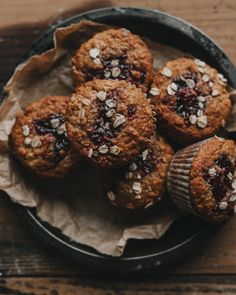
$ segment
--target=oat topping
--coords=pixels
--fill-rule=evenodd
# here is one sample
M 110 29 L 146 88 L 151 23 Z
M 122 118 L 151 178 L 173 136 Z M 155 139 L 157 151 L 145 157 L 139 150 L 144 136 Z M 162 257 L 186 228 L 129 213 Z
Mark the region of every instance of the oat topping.
M 118 66 L 119 64 L 119 60 L 117 59 L 115 59 L 111 61 L 111 65 L 114 67 Z
M 227 83 L 227 79 L 222 75 L 224 74 L 218 73 L 217 76 L 219 80 L 219 83 L 220 81 L 222 85 L 223 84 Z
M 195 64 L 200 67 L 203 68 L 207 65 L 206 64 L 205 62 L 198 59 L 194 59 Z
M 168 67 L 164 67 L 162 71 L 162 74 L 167 77 L 171 77 L 172 76 L 172 72 Z
M 109 149 L 107 145 L 103 145 L 98 148 L 99 153 L 104 154 L 108 153 Z
M 185 82 L 189 88 L 193 89 L 195 87 L 195 83 L 194 80 L 190 79 L 186 79 Z
M 100 49 L 98 48 L 91 48 L 89 52 L 90 57 L 95 59 L 96 58 L 98 57 L 100 53 Z
M 91 149 L 93 148 L 89 149 L 88 153 L 88 157 L 91 158 L 93 154 L 93 149 Z
M 154 96 L 159 95 L 160 95 L 160 89 L 156 87 L 154 87 L 150 89 L 149 93 Z
M 206 74 L 202 76 L 202 80 L 205 82 L 208 82 L 210 78 L 208 78 L 210 77 Z
M 118 77 L 121 73 L 121 71 L 119 67 L 114 67 L 112 70 L 112 75 L 114 78 Z
M 126 119 L 124 115 L 120 114 L 117 113 L 115 116 L 115 121 L 113 123 L 113 127 L 116 128 L 125 123 L 126 121 Z
M 199 118 L 198 116 L 197 122 L 197 126 L 200 128 L 205 128 L 206 127 L 208 123 L 207 120 L 207 116 L 200 116 Z
M 110 190 L 107 194 L 108 198 L 112 201 L 116 200 L 115 199 L 115 194 L 111 191 Z
M 115 145 L 110 148 L 110 153 L 116 155 L 118 155 L 120 152 L 120 148 L 117 146 Z
M 134 182 L 132 186 L 132 188 L 135 194 L 140 194 L 142 192 L 141 183 L 139 182 Z
M 145 209 L 146 209 L 153 205 L 153 202 L 151 202 L 147 204 L 144 208 Z
M 140 199 L 143 197 L 139 194 L 137 195 L 135 195 L 135 199 L 139 200 Z
M 223 210 L 227 209 L 228 205 L 228 203 L 226 202 L 222 202 L 219 204 L 219 208 L 222 210 Z
M 110 118 L 111 117 L 116 113 L 115 109 L 111 109 L 106 112 L 106 117 Z
M 85 110 L 82 108 L 81 107 L 78 113 L 78 118 L 82 120 L 83 118 L 84 120 L 85 114 Z
M 26 145 L 30 145 L 31 143 L 31 138 L 27 137 L 24 139 L 24 144 Z
M 149 153 L 149 151 L 147 148 L 146 150 L 142 152 L 142 157 L 144 161 L 146 160 Z
M 212 96 L 214 97 L 219 95 L 219 91 L 215 89 L 215 90 L 212 91 Z
M 171 85 L 172 84 L 168 85 L 167 90 L 168 95 L 173 96 L 171 95 L 175 95 L 175 91 L 172 89 Z
M 28 125 L 23 125 L 22 127 L 22 131 L 23 135 L 27 137 L 27 135 L 28 137 L 30 133 L 30 129 Z
M 113 99 L 109 99 L 105 101 L 105 104 L 110 108 L 115 108 L 116 106 L 116 101 Z
M 189 120 L 192 125 L 195 125 L 197 123 L 197 119 L 198 120 L 196 115 L 190 115 Z
M 206 73 L 205 72 L 205 68 L 199 67 L 198 66 L 198 71 L 202 74 Z
M 129 171 L 129 172 L 126 173 L 125 176 L 126 179 L 132 179 L 133 175 L 133 173 Z
M 124 28 L 122 28 L 122 34 L 125 38 L 126 37 L 130 34 L 130 31 Z
M 91 103 L 92 102 L 88 99 L 84 98 L 83 100 L 82 98 L 82 104 L 86 105 L 84 106 L 89 106 Z
M 97 98 L 102 101 L 105 101 L 106 97 L 106 92 L 104 91 L 101 91 L 97 92 Z
M 39 137 L 34 137 L 31 141 L 31 146 L 32 148 L 36 148 L 41 146 L 41 142 Z
M 101 60 L 98 58 L 94 58 L 96 59 L 93 59 L 94 64 L 99 65 L 101 64 Z

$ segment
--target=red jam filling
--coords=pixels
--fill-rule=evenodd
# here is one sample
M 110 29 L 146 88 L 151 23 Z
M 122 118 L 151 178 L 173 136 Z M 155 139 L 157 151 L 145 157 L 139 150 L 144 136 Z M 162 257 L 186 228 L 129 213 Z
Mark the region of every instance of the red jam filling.
M 197 78 L 196 73 L 192 72 L 193 73 L 187 73 L 181 76 L 176 77 L 173 81 L 177 86 L 178 88 L 175 94 L 176 96 L 176 102 L 174 106 L 174 110 L 178 115 L 182 117 L 186 120 L 188 121 L 189 117 L 192 115 L 197 115 L 197 113 L 199 109 L 199 102 L 197 99 L 198 96 L 204 96 L 204 95 L 200 89 L 196 86 L 197 84 Z M 195 85 L 193 88 L 189 88 L 186 82 L 187 79 L 194 81 Z M 203 104 L 203 106 L 202 110 L 204 110 L 205 106 L 205 104 Z
M 213 196 L 217 202 L 219 202 L 226 196 L 227 192 L 229 192 L 229 196 L 232 191 L 232 186 L 231 188 L 235 168 L 235 164 L 231 162 L 229 158 L 225 155 L 221 155 L 215 162 L 215 165 L 210 169 L 214 169 L 215 173 L 209 174 L 209 170 L 204 174 L 204 178 L 211 188 Z M 230 178 L 229 175 L 233 175 Z
M 46 118 L 35 120 L 34 123 L 35 129 L 38 135 L 52 134 L 55 138 L 54 147 L 54 154 L 55 152 L 54 161 L 56 162 L 60 162 L 64 157 L 64 153 L 68 151 L 70 146 L 65 132 L 64 132 L 60 134 L 56 131 L 58 130 L 52 126 L 51 121 L 53 119 L 58 119 L 60 125 L 65 123 L 65 119 L 63 115 L 61 114 L 51 114 Z
M 111 144 L 111 140 L 115 138 L 119 133 L 120 132 L 120 128 L 114 128 L 112 122 L 112 115 L 111 117 L 107 117 L 107 112 L 112 109 L 116 112 L 117 108 L 117 99 L 118 93 L 115 89 L 114 91 L 108 92 L 107 92 L 106 96 L 106 100 L 104 101 L 97 100 L 96 102 L 97 106 L 97 112 L 98 110 L 97 117 L 94 123 L 89 127 L 88 131 L 90 139 L 97 145 L 101 145 L 104 144 L 109 145 Z M 113 107 L 109 107 L 105 102 L 109 100 L 110 100 L 114 101 L 115 105 Z
M 100 59 L 101 62 L 104 67 L 103 69 L 88 69 L 90 70 L 84 69 L 82 70 L 83 72 L 86 76 L 86 80 L 89 81 L 95 79 L 93 78 L 102 79 L 108 79 L 106 78 L 113 79 L 125 80 L 135 84 L 144 83 L 145 81 L 146 75 L 144 71 L 133 65 L 127 63 L 127 56 L 128 55 L 124 54 L 118 57 L 114 56 L 106 59 Z M 120 74 L 119 75 L 114 77 L 112 74 L 112 70 L 114 67 L 119 68 L 120 72 Z M 114 66 L 113 63 L 114 60 L 116 60 L 119 62 L 117 66 Z M 108 78 L 107 73 L 111 74 Z
M 154 171 L 155 168 L 157 164 L 159 158 L 158 158 L 153 149 L 153 148 L 150 147 L 148 150 L 148 153 L 144 160 L 142 153 L 139 155 L 135 163 L 136 163 L 137 166 L 139 171 L 141 172 L 141 176 L 144 176 L 149 174 Z

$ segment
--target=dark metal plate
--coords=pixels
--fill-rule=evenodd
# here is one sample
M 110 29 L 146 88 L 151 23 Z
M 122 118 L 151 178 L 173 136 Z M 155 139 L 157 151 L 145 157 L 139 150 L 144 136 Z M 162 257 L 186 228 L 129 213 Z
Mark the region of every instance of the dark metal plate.
M 204 241 L 208 240 L 211 234 L 215 232 L 219 225 L 209 225 L 202 222 L 194 217 L 188 217 L 178 220 L 171 228 L 164 237 L 159 240 L 130 241 L 126 250 L 123 256 L 119 258 L 114 258 L 100 254 L 91 248 L 74 242 L 62 234 L 60 231 L 41 221 L 37 215 L 34 209 L 25 208 L 20 206 L 20 211 L 37 236 L 45 242 L 59 249 L 67 257 L 71 258 L 75 261 L 100 270 L 105 272 L 122 274 L 148 270 L 166 265 L 176 260 L 184 259 L 186 255 L 197 249 Z M 138 34 L 167 45 L 177 48 L 194 55 L 206 61 L 225 75 L 231 85 L 236 89 L 236 70 L 234 66 L 222 50 L 211 39 L 189 24 L 181 20 L 162 12 L 151 10 L 132 8 L 104 8 L 77 15 L 54 27 L 41 36 L 24 57 L 27 58 L 35 54 L 39 54 L 47 50 L 53 46 L 53 33 L 57 27 L 64 27 L 82 20 L 90 20 L 107 24 L 125 27 Z

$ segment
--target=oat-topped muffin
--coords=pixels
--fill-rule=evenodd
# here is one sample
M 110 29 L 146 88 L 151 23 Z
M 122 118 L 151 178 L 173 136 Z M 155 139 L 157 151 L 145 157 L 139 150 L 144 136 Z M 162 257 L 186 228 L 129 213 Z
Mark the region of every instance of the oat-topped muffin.
M 200 217 L 209 222 L 220 222 L 226 219 L 236 211 L 236 152 L 235 143 L 231 140 L 226 140 L 222 138 L 215 137 L 193 145 L 181 150 L 175 154 L 171 162 L 168 174 L 168 191 L 173 201 L 181 208 Z
M 152 79 L 152 71 L 153 59 L 151 54 L 145 43 L 138 36 L 131 33 L 125 29 L 110 29 L 96 34 L 93 38 L 82 44 L 80 48 L 77 51 L 72 59 L 73 69 L 73 74 L 75 85 L 80 85 L 80 84 L 93 79 L 116 79 L 125 80 L 135 84 L 136 86 L 140 87 L 145 91 L 147 91 Z
M 129 209 L 138 209 L 147 208 L 159 202 L 164 197 L 166 182 L 167 171 L 173 152 L 172 148 L 159 136 L 153 136 L 150 141 L 149 144 L 136 159 L 136 160 L 127 167 L 125 169 L 112 183 L 107 195 L 112 204 L 121 207 Z
M 67 128 L 68 136 L 74 147 L 81 155 L 97 165 L 106 168 L 120 166 L 124 165 L 133 160 L 145 147 L 154 130 L 152 107 L 141 90 L 132 84 L 124 81 L 116 80 L 95 80 L 85 83 L 76 89 L 76 93 L 72 97 L 68 106 L 66 128 Z
M 76 159 L 75 155 L 71 148 L 70 144 L 67 138 L 65 127 L 65 119 L 64 117 L 69 97 L 61 96 L 52 96 L 50 97 L 46 97 L 27 106 L 23 113 L 17 116 L 11 135 L 11 143 L 13 152 L 24 166 L 28 168 L 38 175 L 45 177 L 61 177 L 70 170 L 75 163 Z
M 154 83 L 150 92 L 157 114 L 158 124 L 163 132 L 172 140 L 183 144 L 195 142 L 211 136 L 217 132 L 224 124 L 230 112 L 231 106 L 230 97 L 227 90 L 226 79 L 214 69 L 197 59 L 194 60 L 185 58 L 180 58 L 175 60 L 167 62 L 165 66 L 158 71 L 154 78 Z

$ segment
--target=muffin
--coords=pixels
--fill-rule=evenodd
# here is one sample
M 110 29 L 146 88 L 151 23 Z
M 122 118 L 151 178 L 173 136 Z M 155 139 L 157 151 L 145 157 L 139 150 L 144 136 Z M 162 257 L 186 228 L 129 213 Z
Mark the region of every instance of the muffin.
M 49 96 L 41 99 L 27 106 L 22 114 L 18 115 L 11 133 L 11 144 L 14 155 L 18 158 L 23 165 L 35 173 L 43 177 L 60 177 L 67 173 L 74 165 L 76 161 L 76 157 L 68 140 L 65 125 L 65 111 L 70 97 L 62 96 Z
M 107 195 L 111 203 L 122 208 L 133 209 L 139 209 L 148 208 L 162 200 L 164 196 L 166 184 L 167 170 L 173 154 L 172 148 L 159 136 L 153 136 L 145 150 L 137 157 L 135 161 L 130 164 L 113 182 Z
M 134 159 L 145 147 L 154 131 L 154 125 L 152 107 L 142 91 L 129 82 L 118 80 L 94 80 L 85 83 L 76 89 L 76 93 L 72 97 L 68 105 L 66 119 L 66 126 L 69 139 L 76 150 L 86 159 L 100 167 L 109 168 L 125 165 Z
M 227 88 L 226 79 L 214 69 L 209 66 L 204 62 L 196 59 L 179 58 L 175 60 L 167 62 L 165 66 L 158 71 L 154 78 L 154 83 L 150 91 L 151 98 L 157 113 L 158 125 L 163 132 L 173 141 L 183 144 L 193 143 L 206 138 L 210 137 L 216 133 L 224 124 L 229 115 L 231 107 L 230 97 Z
M 145 43 L 138 36 L 131 33 L 125 29 L 111 29 L 95 34 L 93 38 L 82 44 L 80 48 L 76 52 L 72 59 L 73 69 L 73 76 L 75 85 L 79 85 L 87 81 L 94 79 L 114 79 L 125 80 L 132 83 L 146 91 L 148 90 L 152 79 L 152 73 L 153 59 L 151 54 Z
M 168 191 L 175 204 L 187 212 L 192 213 L 209 222 L 220 222 L 226 219 L 235 212 L 236 206 L 236 151 L 234 141 L 216 137 L 194 144 L 179 151 L 175 154 L 171 162 L 168 174 Z

